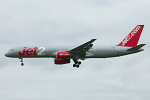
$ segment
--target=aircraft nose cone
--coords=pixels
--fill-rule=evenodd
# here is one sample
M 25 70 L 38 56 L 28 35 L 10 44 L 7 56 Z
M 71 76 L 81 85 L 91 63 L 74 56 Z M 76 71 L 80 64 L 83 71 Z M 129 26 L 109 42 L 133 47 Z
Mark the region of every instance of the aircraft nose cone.
M 11 55 L 7 52 L 6 54 L 5 52 L 5 56 L 8 57 Z
M 8 53 L 5 53 L 5 56 L 8 57 Z

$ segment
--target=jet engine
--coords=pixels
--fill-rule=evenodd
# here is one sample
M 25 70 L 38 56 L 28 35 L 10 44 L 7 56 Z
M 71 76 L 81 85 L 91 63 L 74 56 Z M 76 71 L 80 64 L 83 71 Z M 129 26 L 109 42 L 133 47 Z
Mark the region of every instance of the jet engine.
M 56 54 L 56 58 L 62 58 L 63 59 L 70 58 L 71 54 L 69 52 L 65 51 L 57 51 Z
M 55 58 L 55 61 L 54 59 L 55 64 L 65 64 L 70 63 L 70 59 L 63 59 Z

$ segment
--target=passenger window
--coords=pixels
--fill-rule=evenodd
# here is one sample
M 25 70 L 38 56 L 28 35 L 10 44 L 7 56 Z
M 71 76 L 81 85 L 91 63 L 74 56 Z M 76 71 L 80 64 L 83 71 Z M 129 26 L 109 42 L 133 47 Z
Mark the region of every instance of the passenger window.
M 11 51 L 15 51 L 12 49 L 8 50 Z

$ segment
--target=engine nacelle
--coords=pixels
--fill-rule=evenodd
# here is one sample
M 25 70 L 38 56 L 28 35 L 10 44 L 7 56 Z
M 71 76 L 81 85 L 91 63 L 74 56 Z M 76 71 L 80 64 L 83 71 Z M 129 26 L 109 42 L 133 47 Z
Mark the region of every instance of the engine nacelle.
M 55 61 L 54 59 L 55 64 L 65 64 L 70 63 L 70 59 L 63 59 L 55 58 Z
M 57 51 L 56 54 L 56 58 L 62 58 L 63 59 L 70 58 L 70 53 L 65 51 Z

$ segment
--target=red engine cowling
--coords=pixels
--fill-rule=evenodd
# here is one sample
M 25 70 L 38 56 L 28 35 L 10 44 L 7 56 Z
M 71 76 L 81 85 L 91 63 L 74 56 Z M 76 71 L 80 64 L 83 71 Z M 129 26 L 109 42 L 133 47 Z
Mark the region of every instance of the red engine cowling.
M 57 52 L 56 53 L 56 58 L 60 58 L 65 59 L 66 58 L 70 58 L 70 53 L 65 51 L 59 51 Z
M 55 58 L 55 61 L 54 59 L 55 64 L 65 64 L 70 63 L 70 59 L 61 59 Z

